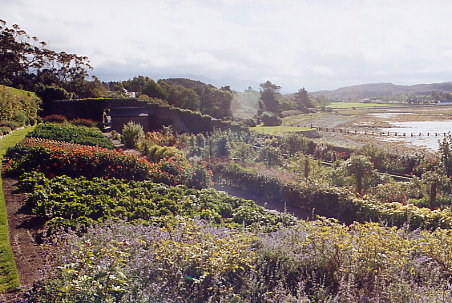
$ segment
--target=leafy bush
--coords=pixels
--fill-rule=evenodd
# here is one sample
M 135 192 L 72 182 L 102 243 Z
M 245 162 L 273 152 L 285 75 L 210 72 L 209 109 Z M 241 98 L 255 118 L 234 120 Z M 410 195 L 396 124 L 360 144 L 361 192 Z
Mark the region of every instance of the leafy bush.
M 157 145 L 152 142 L 144 141 L 145 142 L 141 142 L 140 150 L 144 156 L 145 156 L 150 160 L 154 162 L 158 162 L 164 158 L 170 158 L 172 157 L 181 159 L 185 159 L 185 156 L 182 151 L 181 151 L 173 146 L 161 146 Z
M 11 132 L 11 128 L 6 126 L 0 126 L 0 136 L 8 134 Z
M 33 131 L 26 136 L 31 137 L 68 142 L 79 144 L 94 146 L 98 146 L 110 149 L 114 149 L 114 146 L 110 140 L 102 134 L 100 130 L 96 128 L 90 128 L 83 126 L 77 126 L 69 124 L 62 124 L 48 123 L 39 125 Z
M 148 177 L 155 182 L 164 183 L 170 185 L 177 185 L 182 184 L 198 189 L 212 186 L 212 172 L 206 168 L 206 164 L 197 162 L 191 163 L 182 158 L 169 157 L 171 158 L 164 158 L 153 164 Z
M 65 176 L 56 177 L 52 179 L 46 178 L 44 174 L 35 172 L 22 175 L 18 186 L 20 190 L 30 193 L 25 204 L 34 214 L 46 221 L 49 229 L 53 231 L 58 227 L 69 227 L 86 226 L 109 219 L 116 219 L 120 218 L 132 221 L 166 224 L 175 216 L 183 216 L 202 219 L 218 224 L 222 223 L 233 227 L 244 226 L 254 226 L 271 230 L 282 224 L 286 225 L 295 223 L 295 218 L 289 215 L 276 214 L 257 205 L 252 201 L 232 197 L 212 189 L 195 190 L 182 186 L 168 186 L 147 181 L 139 182 L 126 182 L 115 179 L 108 180 L 97 178 L 90 180 L 83 178 L 75 179 Z M 243 212 L 254 215 L 244 218 Z
M 12 130 L 13 130 L 21 126 L 21 124 L 15 121 L 0 121 L 0 126 L 5 127 L 11 128 L 9 129 Z
M 272 113 L 266 112 L 265 111 L 262 115 L 261 119 L 263 124 L 266 126 L 277 126 L 281 125 L 282 121 L 279 117 Z
M 137 147 L 139 142 L 142 138 L 144 136 L 144 132 L 142 126 L 139 124 L 137 124 L 132 121 L 131 121 L 124 125 L 124 126 L 121 132 L 121 142 L 128 148 L 133 148 Z
M 16 122 L 21 126 L 25 126 L 23 125 L 28 124 L 29 120 L 29 119 L 24 111 L 16 111 L 13 116 L 12 119 L 12 121 Z

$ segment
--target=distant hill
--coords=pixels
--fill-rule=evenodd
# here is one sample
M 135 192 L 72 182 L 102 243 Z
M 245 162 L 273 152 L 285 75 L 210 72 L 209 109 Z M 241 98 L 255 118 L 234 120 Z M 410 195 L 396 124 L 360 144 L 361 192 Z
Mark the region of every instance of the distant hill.
M 344 101 L 347 100 L 355 101 L 369 98 L 386 97 L 406 95 L 430 95 L 433 91 L 440 92 L 452 92 L 452 80 L 451 82 L 424 84 L 419 84 L 410 86 L 404 85 L 397 85 L 390 83 L 374 83 L 351 86 L 341 88 L 334 90 L 324 90 L 310 93 L 311 96 L 323 96 L 330 100 Z

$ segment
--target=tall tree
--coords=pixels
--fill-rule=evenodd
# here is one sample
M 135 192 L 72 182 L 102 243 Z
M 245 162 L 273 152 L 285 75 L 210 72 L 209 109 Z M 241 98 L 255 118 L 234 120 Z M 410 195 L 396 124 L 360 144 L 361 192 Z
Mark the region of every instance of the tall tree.
M 85 81 L 88 76 L 88 70 L 92 68 L 90 65 L 87 57 L 63 52 L 56 52 L 46 48 L 47 44 L 39 41 L 37 37 L 31 37 L 15 23 L 11 28 L 6 26 L 6 22 L 0 19 L 0 84 L 34 90 L 37 84 L 63 87 L 69 91 L 71 86 L 78 87 L 75 84 Z
M 264 82 L 266 83 L 262 83 L 260 84 L 261 90 L 261 95 L 259 103 L 259 108 L 261 112 L 266 111 L 270 112 L 274 114 L 279 114 L 279 100 L 280 94 L 279 90 L 282 88 L 280 86 L 276 85 L 269 81 Z
M 294 101 L 297 107 L 297 109 L 301 109 L 308 108 L 312 107 L 308 94 L 304 87 L 303 87 L 296 93 L 294 97 Z

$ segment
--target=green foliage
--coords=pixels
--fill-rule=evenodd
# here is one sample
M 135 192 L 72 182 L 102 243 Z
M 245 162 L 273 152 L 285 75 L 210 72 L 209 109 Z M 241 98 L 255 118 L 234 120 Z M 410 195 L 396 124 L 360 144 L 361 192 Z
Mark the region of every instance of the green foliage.
M 126 182 L 115 179 L 108 180 L 97 178 L 90 180 L 83 178 L 75 179 L 65 176 L 48 179 L 41 173 L 34 172 L 22 175 L 18 186 L 21 190 L 30 193 L 25 204 L 34 214 L 46 221 L 48 228 L 52 231 L 61 226 L 74 228 L 79 225 L 85 226 L 111 219 L 123 218 L 132 221 L 165 224 L 170 218 L 178 215 L 202 219 L 235 227 L 243 225 L 257 227 L 271 230 L 282 224 L 295 224 L 295 219 L 289 215 L 277 215 L 257 205 L 252 201 L 235 198 L 211 189 L 199 190 L 182 186 L 168 186 L 147 181 L 141 182 Z
M 34 94 L 34 93 L 21 90 L 6 86 L 0 85 L 0 123 L 4 121 L 17 121 L 20 125 L 24 125 L 28 118 L 33 118 L 37 117 L 37 113 L 39 109 L 39 105 L 41 104 L 41 99 Z
M 75 95 L 68 92 L 68 91 L 61 87 L 55 86 L 56 85 L 47 86 L 43 85 L 39 85 L 36 89 L 36 93 L 43 101 L 48 103 L 48 102 L 56 100 L 63 100 L 72 99 Z
M 417 168 L 421 164 L 424 159 L 424 155 L 420 154 L 404 154 L 402 155 L 394 154 L 390 151 L 386 150 L 380 148 L 375 145 L 366 144 L 356 152 L 359 154 L 369 157 L 373 165 L 378 171 L 382 172 L 386 172 L 396 174 L 412 174 L 416 172 Z
M 450 133 L 442 139 L 439 143 L 440 143 L 439 148 L 439 152 L 441 157 L 441 161 L 447 176 L 452 178 L 452 134 Z
M 355 189 L 358 194 L 362 194 L 379 178 L 373 166 L 368 157 L 363 156 L 359 155 L 354 155 L 342 164 L 342 170 L 344 174 L 353 178 L 355 186 Z
M 275 115 L 278 115 L 280 111 L 280 107 L 279 100 L 280 95 L 279 91 L 281 87 L 272 83 L 268 80 L 267 82 L 260 84 L 261 90 L 261 95 L 259 103 L 259 109 L 261 113 L 267 111 Z
M 437 210 L 432 210 L 415 206 L 411 204 L 406 205 L 399 203 L 385 203 L 367 198 L 358 199 L 350 192 L 340 188 L 331 188 L 326 185 L 313 179 L 304 180 L 296 183 L 292 182 L 287 182 L 260 174 L 250 169 L 245 169 L 237 164 L 218 163 L 213 166 L 216 179 L 234 188 L 244 190 L 251 194 L 258 195 L 270 200 L 281 201 L 288 204 L 323 216 L 336 218 L 348 223 L 355 221 L 363 222 L 374 221 L 381 221 L 391 225 L 400 226 L 407 224 L 414 229 L 419 227 L 426 228 L 452 228 L 452 213 L 451 209 Z
M 154 162 L 158 162 L 163 159 L 165 158 L 169 158 L 173 157 L 181 159 L 185 159 L 183 152 L 174 147 L 163 146 L 153 145 L 149 145 L 145 144 L 143 149 L 142 152 L 147 158 L 148 159 Z
M 129 121 L 128 123 L 124 125 L 123 129 L 121 131 L 121 142 L 128 148 L 137 148 L 140 141 L 144 136 L 144 132 L 142 126 L 139 124 L 134 123 L 133 121 Z
M 15 23 L 11 28 L 6 26 L 6 22 L 0 19 L 0 84 L 16 87 L 24 87 L 29 90 L 33 90 L 38 86 L 54 85 L 59 87 L 63 87 L 69 91 L 75 92 L 81 97 L 86 97 L 86 93 L 91 96 L 96 95 L 96 90 L 102 89 L 102 83 L 96 78 L 92 81 L 86 81 L 87 70 L 91 68 L 86 57 L 64 52 L 58 52 L 45 48 L 46 42 L 39 42 L 37 37 L 32 37 L 28 34 Z
M 65 124 L 45 123 L 37 126 L 34 131 L 29 134 L 28 133 L 28 137 L 43 138 L 44 139 L 55 140 L 85 145 L 94 146 L 105 147 L 103 148 L 113 149 L 114 147 L 111 141 L 106 137 L 102 133 L 98 128 L 91 128 L 84 126 L 78 126 L 69 124 Z M 82 122 L 76 121 L 77 124 Z
M 410 232 L 402 229 L 384 227 L 375 223 L 353 223 L 349 227 L 327 219 L 305 222 L 265 234 L 256 234 L 212 227 L 197 221 L 178 218 L 165 227 L 134 225 L 111 221 L 90 229 L 84 235 L 64 234 L 54 240 L 59 246 L 58 264 L 49 280 L 37 285 L 30 294 L 31 302 L 81 302 L 101 298 L 103 302 L 242 302 L 265 303 L 298 302 L 358 302 L 366 300 L 373 302 L 446 302 L 452 301 L 450 281 L 452 235 L 450 231 L 439 229 L 433 232 L 421 231 Z
M 280 118 L 274 114 L 269 112 L 263 112 L 261 118 L 262 122 L 264 125 L 265 126 L 277 126 L 281 125 L 282 121 L 281 118 Z
M 165 90 L 167 95 L 168 95 L 167 99 L 169 104 L 180 108 L 184 108 L 192 110 L 200 110 L 200 98 L 195 91 L 189 88 L 186 88 L 180 85 L 174 84 L 176 85 L 170 85 L 165 82 L 162 82 L 162 86 Z
M 231 103 L 233 98 L 233 94 L 229 87 L 225 87 L 218 89 L 213 86 L 201 82 L 188 79 L 178 78 L 173 78 L 171 79 L 159 80 L 159 84 L 164 88 L 168 94 L 168 103 L 172 104 L 179 107 L 196 110 L 220 119 L 230 117 L 232 116 L 231 109 Z

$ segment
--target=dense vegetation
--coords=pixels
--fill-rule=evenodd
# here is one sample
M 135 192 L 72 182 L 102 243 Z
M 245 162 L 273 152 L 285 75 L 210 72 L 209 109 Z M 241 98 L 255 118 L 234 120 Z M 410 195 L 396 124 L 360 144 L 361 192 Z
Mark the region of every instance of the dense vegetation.
M 202 222 L 180 218 L 165 228 L 110 222 L 94 227 L 81 237 L 71 234 L 61 234 L 55 239 L 61 249 L 58 257 L 63 266 L 56 269 L 54 278 L 36 286 L 31 298 L 32 302 L 86 302 L 96 298 L 101 302 L 303 302 L 357 302 L 365 300 L 372 302 L 448 302 L 452 299 L 450 284 L 451 252 L 449 248 L 452 244 L 450 231 L 439 229 L 432 233 L 424 231 L 409 232 L 403 229 L 387 228 L 374 223 L 343 225 L 327 220 L 305 222 L 267 234 L 242 232 L 221 228 L 214 228 Z
M 0 136 L 7 133 L 16 128 L 28 124 L 35 124 L 38 113 L 40 102 L 41 104 L 41 99 L 31 92 L 25 91 L 2 85 L 0 85 Z
M 127 182 L 116 179 L 107 179 L 95 178 L 90 180 L 83 178 L 72 178 L 64 176 L 47 179 L 43 173 L 35 173 L 23 174 L 17 187 L 23 191 L 29 193 L 25 206 L 31 210 L 33 214 L 46 221 L 49 228 L 67 227 L 78 228 L 85 227 L 110 219 L 121 219 L 137 222 L 168 224 L 177 216 L 182 216 L 200 219 L 230 227 L 251 226 L 273 230 L 282 225 L 294 225 L 295 219 L 289 215 L 273 213 L 257 205 L 252 201 L 232 197 L 212 189 L 190 189 L 184 186 L 169 186 L 148 181 L 138 182 Z
M 47 123 L 45 124 L 41 124 L 36 127 L 33 132 L 29 133 L 27 137 L 41 138 L 45 139 L 61 141 L 92 146 L 97 146 L 109 149 L 111 149 L 114 147 L 111 141 L 106 137 L 102 133 L 98 128 L 91 128 L 82 126 L 78 126 L 66 123 L 67 124 Z
M 58 115 L 49 116 L 23 141 L 7 151 L 2 173 L 18 179 L 17 189 L 26 196 L 22 210 L 37 224 L 34 237 L 51 247 L 52 263 L 42 281 L 37 282 L 24 300 L 30 302 L 373 302 L 452 302 L 452 136 L 445 136 L 436 155 L 395 154 L 370 145 L 357 150 L 320 143 L 295 133 L 276 136 L 260 134 L 224 121 L 220 125 L 231 129 L 205 133 L 177 135 L 170 128 L 145 133 L 140 125 L 128 122 L 117 137 L 129 148 L 137 149 L 132 153 L 114 150 L 112 144 L 95 126 L 95 122 L 80 118 L 80 112 L 95 112 L 96 120 L 101 120 L 107 99 L 94 97 L 123 97 L 134 91 L 143 105 L 170 111 L 176 107 L 181 121 L 199 124 L 211 117 L 230 119 L 233 93 L 229 87 L 217 88 L 199 81 L 177 78 L 156 81 L 142 75 L 123 82 L 102 83 L 98 80 L 87 81 L 89 65 L 86 57 L 49 50 L 35 38 L 31 38 L 15 24 L 11 29 L 0 19 L 0 83 L 30 89 L 43 98 L 45 111 L 51 99 L 90 98 L 69 107 L 72 121 Z M 246 126 L 281 124 L 281 118 L 292 114 L 313 112 L 320 101 L 310 98 L 304 88 L 292 95 L 282 96 L 278 85 L 269 81 L 262 83 L 260 93 L 249 89 L 243 97 L 250 101 L 249 108 L 257 111 L 257 117 L 243 121 Z M 9 130 L 35 121 L 40 100 L 35 94 L 0 86 L 0 120 Z M 213 180 L 224 186 L 277 203 L 302 209 L 313 216 L 310 221 L 299 220 L 288 214 L 265 209 L 253 201 L 234 197 L 213 189 Z M 15 287 L 17 282 L 7 241 L 7 229 L 1 228 L 0 236 L 7 244 L 0 249 L 0 280 L 5 276 L 5 289 Z M 389 173 L 402 175 L 404 182 L 395 181 Z M 117 104 L 127 104 L 131 99 L 120 99 Z M 449 95 L 441 94 L 436 98 L 449 99 Z M 5 211 L 0 200 L 0 214 Z

